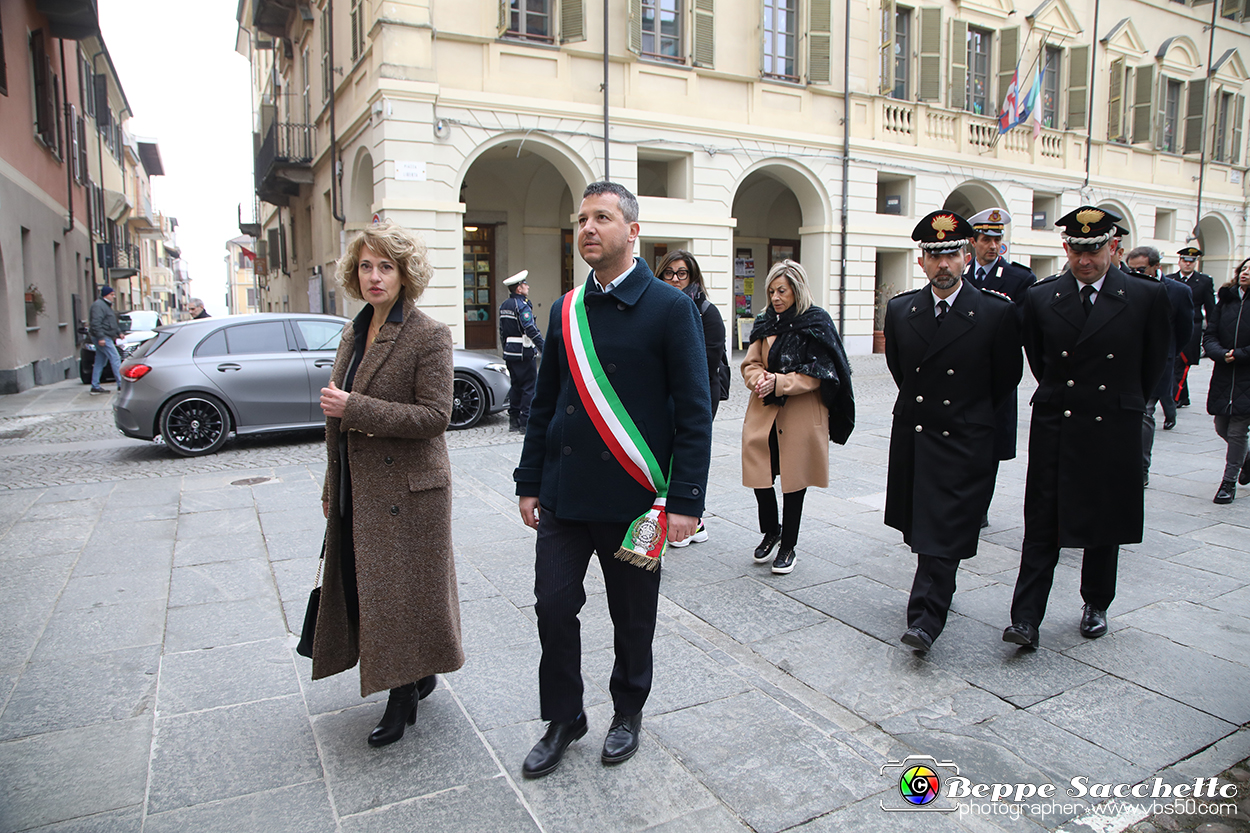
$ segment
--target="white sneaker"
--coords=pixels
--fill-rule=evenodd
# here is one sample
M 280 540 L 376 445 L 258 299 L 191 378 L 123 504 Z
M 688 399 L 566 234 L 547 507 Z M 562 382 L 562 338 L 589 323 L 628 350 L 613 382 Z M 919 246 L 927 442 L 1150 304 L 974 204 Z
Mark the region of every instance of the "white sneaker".
M 673 542 L 668 545 L 672 547 L 683 548 L 687 546 L 691 543 L 701 543 L 706 542 L 709 538 L 708 533 L 702 521 L 700 521 L 699 525 L 694 533 L 690 537 Z

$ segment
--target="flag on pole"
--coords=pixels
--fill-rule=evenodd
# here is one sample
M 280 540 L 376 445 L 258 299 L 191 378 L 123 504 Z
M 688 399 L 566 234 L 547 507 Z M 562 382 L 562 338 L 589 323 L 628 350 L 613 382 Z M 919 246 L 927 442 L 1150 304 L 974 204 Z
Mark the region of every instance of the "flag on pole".
M 999 123 L 999 135 L 1004 134 L 1019 124 L 1021 120 L 1018 116 L 1019 78 L 1019 66 L 1018 62 L 1011 83 L 1008 88 L 998 119 Z
M 1026 98 L 1028 110 L 1032 115 L 1032 130 L 1034 141 L 1040 136 L 1044 108 L 1038 100 L 1041 94 L 1044 77 L 1044 65 L 1039 65 L 1035 75 L 1033 84 Z M 1026 110 L 1026 118 L 1028 113 Z

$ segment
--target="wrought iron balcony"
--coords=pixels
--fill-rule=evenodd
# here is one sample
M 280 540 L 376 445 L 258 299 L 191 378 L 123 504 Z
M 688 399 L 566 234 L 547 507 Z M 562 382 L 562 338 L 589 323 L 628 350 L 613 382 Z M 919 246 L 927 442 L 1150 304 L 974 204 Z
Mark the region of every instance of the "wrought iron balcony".
M 256 195 L 263 201 L 273 205 L 288 206 L 290 197 L 299 195 L 300 187 L 314 183 L 313 164 L 315 131 L 313 125 L 305 124 L 276 122 L 271 125 L 259 145 L 254 167 Z

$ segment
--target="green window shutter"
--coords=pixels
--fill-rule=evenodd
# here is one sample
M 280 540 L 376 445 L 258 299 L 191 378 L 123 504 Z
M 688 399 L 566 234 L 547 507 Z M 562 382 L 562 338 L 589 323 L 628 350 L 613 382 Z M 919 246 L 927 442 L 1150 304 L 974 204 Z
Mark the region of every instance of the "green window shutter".
M 1123 124 L 1124 58 L 1117 58 L 1111 62 L 1110 70 L 1108 123 L 1108 139 L 1113 142 L 1122 141 L 1124 137 Z
M 892 95 L 895 85 L 895 64 L 894 51 L 896 12 L 894 0 L 882 0 L 881 7 L 881 44 L 879 48 L 880 71 L 879 86 L 879 94 L 887 96 Z
M 1154 64 L 1148 64 L 1136 68 L 1135 75 L 1135 90 L 1133 108 L 1133 120 L 1132 143 L 1138 143 L 1151 141 L 1151 129 L 1153 121 Z
M 1089 59 L 1089 46 L 1077 46 L 1070 48 L 1067 125 L 1067 129 L 1083 129 L 1087 127 Z
M 1155 120 L 1154 141 L 1156 150 L 1162 150 L 1164 142 L 1168 78 L 1161 73 L 1158 76 Z
M 1234 116 L 1231 143 L 1231 164 L 1236 165 L 1241 164 L 1241 149 L 1243 132 L 1242 127 L 1244 112 L 1245 96 L 1239 93 L 1235 100 Z
M 560 42 L 566 43 L 586 40 L 585 29 L 585 0 L 561 0 L 560 7 Z
M 831 0 L 810 0 L 809 9 L 809 17 L 808 84 L 828 84 L 831 80 Z
M 919 56 L 918 101 L 940 101 L 941 88 L 940 84 L 941 72 L 940 49 L 942 25 L 942 9 L 938 7 L 928 7 L 919 9 Z
M 949 88 L 949 106 L 953 109 L 961 110 L 966 108 L 967 78 L 968 28 L 967 21 L 956 19 L 951 22 L 949 55 L 950 59 Z
M 715 44 L 714 31 L 714 0 L 695 0 L 693 18 L 693 65 L 710 68 L 714 66 L 714 48 Z
M 499 12 L 497 33 L 501 38 L 508 30 L 510 25 L 511 7 L 510 0 L 498 0 Z
M 642 54 L 642 34 L 641 23 L 642 15 L 641 0 L 628 0 L 628 49 L 635 54 Z
M 1019 33 L 1019 27 L 1011 27 L 999 31 L 999 62 L 998 85 L 997 93 L 999 97 L 997 113 L 1001 112 L 1006 96 L 1014 75 L 1018 55 Z M 1024 84 L 1025 78 L 1019 81 Z M 1025 93 L 1023 88 L 1020 93 Z
M 1222 0 L 1220 13 L 1223 18 L 1235 19 L 1241 10 L 1243 4 L 1242 0 Z
M 1200 152 L 1202 146 L 1202 139 L 1204 131 L 1204 104 L 1206 95 L 1206 79 L 1198 79 L 1189 82 L 1187 92 L 1187 101 L 1185 117 L 1185 132 L 1182 153 Z

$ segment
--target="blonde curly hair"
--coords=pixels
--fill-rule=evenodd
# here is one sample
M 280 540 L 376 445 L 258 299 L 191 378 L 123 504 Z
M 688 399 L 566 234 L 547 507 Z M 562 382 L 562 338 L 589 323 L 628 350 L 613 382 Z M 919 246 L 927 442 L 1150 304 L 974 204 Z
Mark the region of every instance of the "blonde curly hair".
M 420 237 L 388 219 L 364 229 L 349 243 L 345 254 L 337 264 L 336 277 L 346 294 L 358 300 L 365 300 L 360 288 L 358 270 L 361 248 L 366 246 L 376 254 L 395 263 L 399 271 L 401 283 L 408 301 L 415 301 L 421 296 L 431 280 L 432 270 L 426 245 Z

